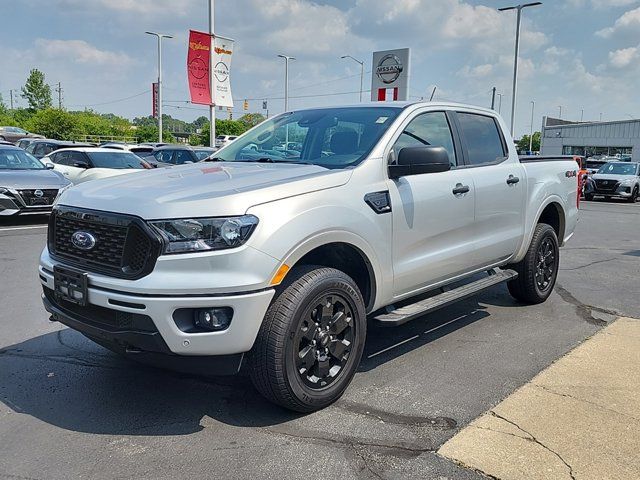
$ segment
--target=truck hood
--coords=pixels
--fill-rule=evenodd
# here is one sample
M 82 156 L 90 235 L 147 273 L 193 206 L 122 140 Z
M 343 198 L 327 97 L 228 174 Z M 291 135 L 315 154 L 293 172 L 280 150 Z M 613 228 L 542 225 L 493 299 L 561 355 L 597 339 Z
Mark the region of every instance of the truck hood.
M 284 198 L 343 185 L 348 181 L 351 175 L 351 170 L 331 170 L 315 165 L 278 164 L 236 162 L 209 162 L 184 165 L 166 169 L 159 169 L 86 182 L 66 191 L 59 200 L 59 204 L 76 207 L 130 214 L 147 219 L 242 215 L 252 206 Z
M 16 189 L 51 188 L 60 188 L 70 183 L 60 173 L 53 170 L 42 169 L 40 170 L 4 170 L 0 171 L 0 187 L 4 187 Z

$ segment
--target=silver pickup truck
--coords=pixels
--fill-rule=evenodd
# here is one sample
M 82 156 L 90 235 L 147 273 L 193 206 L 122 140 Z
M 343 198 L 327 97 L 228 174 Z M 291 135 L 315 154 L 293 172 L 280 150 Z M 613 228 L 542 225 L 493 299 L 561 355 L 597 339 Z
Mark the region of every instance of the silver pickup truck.
M 310 109 L 285 113 L 262 123 L 219 151 L 213 161 L 88 182 L 65 192 L 54 209 L 39 267 L 44 303 L 53 320 L 60 321 L 106 347 L 134 359 L 172 368 L 211 374 L 236 373 L 244 363 L 257 389 L 270 400 L 298 412 L 323 408 L 340 397 L 353 378 L 363 353 L 368 321 L 394 327 L 505 281 L 512 295 L 523 303 L 543 303 L 552 291 L 558 270 L 559 247 L 571 237 L 578 217 L 577 164 L 572 160 L 519 159 L 503 121 L 494 111 L 450 103 L 375 103 L 366 105 Z M 283 144 L 300 145 L 298 150 L 276 148 Z

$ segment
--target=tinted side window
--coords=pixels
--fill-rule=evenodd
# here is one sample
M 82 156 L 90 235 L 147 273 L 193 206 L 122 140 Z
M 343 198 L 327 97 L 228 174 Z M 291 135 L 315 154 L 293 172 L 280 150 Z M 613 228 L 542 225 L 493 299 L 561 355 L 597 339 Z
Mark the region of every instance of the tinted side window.
M 68 165 L 75 166 L 76 163 L 81 162 L 87 164 L 88 162 L 84 155 L 80 152 L 68 152 Z
M 27 152 L 33 154 L 34 152 L 34 150 L 38 144 L 36 143 L 30 143 L 25 149 Z
M 53 162 L 57 164 L 64 165 L 71 165 L 70 160 L 69 152 L 58 152 L 51 156 Z
M 477 165 L 494 162 L 498 159 L 503 158 L 506 156 L 499 130 L 494 118 L 482 115 L 466 113 L 459 113 L 457 114 L 461 129 L 463 135 L 468 149 L 469 162 L 473 165 Z
M 452 166 L 457 166 L 455 151 L 450 128 L 445 112 L 429 112 L 418 116 L 409 123 L 396 142 L 394 146 L 394 150 L 397 156 L 402 148 L 408 147 L 431 146 L 440 146 L 445 148 L 449 156 L 449 160 Z

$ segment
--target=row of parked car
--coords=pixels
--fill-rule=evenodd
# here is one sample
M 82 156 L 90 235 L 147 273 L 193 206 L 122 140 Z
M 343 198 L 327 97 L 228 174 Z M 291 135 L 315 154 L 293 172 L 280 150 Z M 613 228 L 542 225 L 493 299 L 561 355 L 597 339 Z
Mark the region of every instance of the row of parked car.
M 634 204 L 640 197 L 640 162 L 633 162 L 630 156 L 602 157 L 588 157 L 576 156 L 575 158 L 580 167 L 580 182 L 582 197 L 589 202 L 596 197 L 613 198 L 620 198 Z
M 78 183 L 155 168 L 167 168 L 178 165 L 203 161 L 212 156 L 217 149 L 205 147 L 196 147 L 158 143 L 144 143 L 132 145 L 113 142 L 98 145 L 87 143 L 52 140 L 33 135 L 20 138 L 15 144 L 5 139 L 0 141 L 0 217 L 27 214 L 39 214 L 49 212 L 58 196 L 67 188 Z

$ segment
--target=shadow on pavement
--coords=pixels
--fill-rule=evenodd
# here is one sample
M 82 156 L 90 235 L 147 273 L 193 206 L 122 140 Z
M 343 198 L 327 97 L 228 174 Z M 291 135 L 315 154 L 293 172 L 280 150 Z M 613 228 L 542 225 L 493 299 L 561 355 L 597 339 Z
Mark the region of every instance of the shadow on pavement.
M 271 404 L 259 395 L 246 376 L 202 378 L 160 370 L 127 361 L 95 344 L 73 330 L 64 329 L 0 349 L 0 400 L 14 412 L 32 416 L 51 425 L 78 432 L 119 435 L 186 435 L 202 430 L 209 417 L 229 425 L 244 427 L 265 427 L 289 422 L 301 416 Z M 488 291 L 482 297 L 471 299 L 396 328 L 391 329 L 371 326 L 359 372 L 364 374 L 456 330 L 489 316 L 478 301 L 491 304 L 493 299 L 500 299 L 506 293 L 498 287 Z

